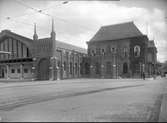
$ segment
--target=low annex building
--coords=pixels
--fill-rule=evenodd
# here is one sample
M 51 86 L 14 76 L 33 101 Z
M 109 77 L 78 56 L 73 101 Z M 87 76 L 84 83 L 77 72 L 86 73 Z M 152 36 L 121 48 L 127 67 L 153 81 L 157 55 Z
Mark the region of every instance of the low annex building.
M 133 22 L 130 22 L 113 25 L 106 26 L 102 26 L 97 33 L 93 36 L 91 40 L 87 42 L 88 46 L 88 50 L 72 45 L 62 42 L 56 40 L 56 34 L 54 30 L 54 21 L 52 21 L 52 29 L 50 37 L 39 39 L 36 30 L 36 25 L 34 25 L 34 31 L 33 40 L 22 36 L 8 30 L 3 30 L 0 34 L 0 78 L 9 79 L 21 79 L 44 80 L 53 80 L 73 78 L 79 78 L 83 77 L 92 78 L 101 78 L 136 77 L 140 77 L 143 72 L 148 76 L 152 76 L 156 72 L 157 54 L 157 50 L 155 46 L 154 41 L 149 41 L 146 35 L 143 35 L 138 29 Z

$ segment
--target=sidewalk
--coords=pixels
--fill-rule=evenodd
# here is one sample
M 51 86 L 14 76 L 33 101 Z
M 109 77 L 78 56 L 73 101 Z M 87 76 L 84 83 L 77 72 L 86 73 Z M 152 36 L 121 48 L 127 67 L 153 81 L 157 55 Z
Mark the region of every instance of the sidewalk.
M 167 122 L 167 94 L 164 94 L 163 97 L 162 101 L 161 106 L 159 117 L 159 122 Z

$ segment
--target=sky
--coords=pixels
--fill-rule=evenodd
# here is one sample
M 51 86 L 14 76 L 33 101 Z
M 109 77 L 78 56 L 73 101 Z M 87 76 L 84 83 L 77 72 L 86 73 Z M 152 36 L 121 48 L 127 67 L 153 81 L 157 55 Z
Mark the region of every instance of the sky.
M 167 0 L 121 0 L 111 1 L 107 0 L 95 1 L 96 0 L 90 1 L 91 0 L 85 1 L 69 1 L 65 4 L 62 3 L 65 1 L 51 0 L 0 0 L 0 31 L 6 29 L 10 30 L 16 33 L 27 37 L 32 39 L 33 35 L 34 22 L 37 26 L 37 33 L 39 38 L 49 37 L 51 30 L 51 15 L 54 19 L 55 25 L 56 39 L 60 41 L 75 45 L 80 47 L 87 48 L 86 42 L 90 40 L 95 34 L 101 26 L 133 21 L 142 33 L 148 35 L 149 40 L 154 40 L 158 51 L 157 57 L 158 61 L 163 62 L 167 60 L 167 54 L 166 56 L 167 46 Z M 42 13 L 38 12 L 38 10 L 42 10 Z

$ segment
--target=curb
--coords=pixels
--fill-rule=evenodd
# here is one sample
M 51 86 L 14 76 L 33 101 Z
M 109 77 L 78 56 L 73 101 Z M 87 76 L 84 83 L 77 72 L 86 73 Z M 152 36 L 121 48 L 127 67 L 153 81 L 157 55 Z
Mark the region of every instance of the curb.
M 159 122 L 167 122 L 167 94 L 163 95 L 163 97 L 160 110 L 159 118 Z

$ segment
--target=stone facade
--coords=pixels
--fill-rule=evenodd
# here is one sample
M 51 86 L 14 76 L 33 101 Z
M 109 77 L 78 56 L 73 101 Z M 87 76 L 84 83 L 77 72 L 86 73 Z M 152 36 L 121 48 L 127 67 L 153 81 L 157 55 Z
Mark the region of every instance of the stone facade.
M 82 71 L 82 63 L 83 59 L 86 55 L 86 50 L 82 48 L 77 47 L 73 45 L 68 44 L 55 40 L 56 36 L 54 31 L 54 27 L 52 24 L 52 29 L 51 36 L 48 38 L 38 39 L 38 36 L 36 32 L 36 26 L 35 24 L 33 40 L 22 36 L 12 32 L 8 30 L 5 30 L 0 33 L 0 51 L 4 51 L 0 53 L 0 78 L 9 79 L 21 79 L 42 80 L 55 80 L 62 79 L 75 78 L 82 77 L 81 73 Z
M 88 50 L 81 48 L 65 43 L 56 40 L 56 34 L 54 30 L 54 24 L 52 20 L 52 29 L 50 37 L 39 39 L 36 30 L 36 24 L 34 27 L 34 32 L 33 39 L 27 38 L 12 32 L 8 30 L 5 30 L 0 33 L 0 51 L 4 51 L 0 53 L 0 78 L 9 79 L 20 79 L 43 80 L 54 80 L 75 78 L 79 78 L 83 77 L 88 78 L 117 78 L 140 77 L 143 72 L 149 77 L 156 73 L 156 66 L 157 60 L 156 55 L 157 51 L 155 46 L 154 41 L 149 41 L 146 35 L 143 35 L 132 22 L 120 24 L 101 27 L 99 30 L 91 40 L 87 42 L 88 46 Z
M 151 46 L 150 45 L 151 41 L 148 40 L 147 36 L 142 34 L 137 28 L 132 21 L 128 23 L 126 23 L 115 25 L 101 27 L 91 40 L 87 42 L 88 46 L 88 56 L 90 60 L 88 64 L 90 73 L 89 77 L 106 78 L 116 78 L 123 77 L 121 78 L 134 77 L 141 77 L 141 74 L 144 72 L 146 76 L 149 76 L 153 74 L 153 72 L 149 72 L 157 69 L 152 65 L 150 68 L 150 64 L 152 64 L 156 65 L 156 53 L 157 53 L 155 45 Z

